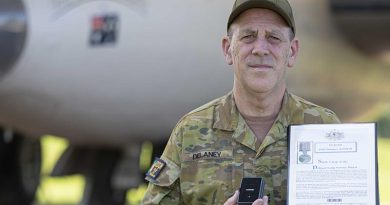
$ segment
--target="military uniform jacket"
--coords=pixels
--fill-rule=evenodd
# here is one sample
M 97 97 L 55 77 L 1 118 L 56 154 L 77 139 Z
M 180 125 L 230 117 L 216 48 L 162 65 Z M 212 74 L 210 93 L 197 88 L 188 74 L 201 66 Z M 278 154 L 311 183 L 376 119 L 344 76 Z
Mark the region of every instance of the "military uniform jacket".
M 266 183 L 265 192 L 269 197 L 271 205 L 286 205 L 287 190 L 287 128 L 291 124 L 339 123 L 338 118 L 332 111 L 309 102 L 286 91 L 284 96 L 281 110 L 267 135 L 261 144 L 256 137 L 236 108 L 234 98 L 232 93 L 208 103 L 184 116 L 178 123 L 172 133 L 159 163 L 164 163 L 163 168 L 159 165 L 158 175 L 145 177 L 149 184 L 143 200 L 140 204 L 182 204 L 201 205 L 222 204 L 239 189 L 242 177 L 263 177 Z

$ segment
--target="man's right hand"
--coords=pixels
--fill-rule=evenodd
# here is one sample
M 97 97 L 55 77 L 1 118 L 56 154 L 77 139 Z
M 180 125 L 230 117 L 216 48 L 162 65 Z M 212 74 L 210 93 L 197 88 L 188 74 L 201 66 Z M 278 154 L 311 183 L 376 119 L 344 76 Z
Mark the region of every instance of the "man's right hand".
M 236 191 L 234 195 L 227 200 L 224 204 L 225 205 L 237 205 L 237 203 L 239 195 L 239 191 Z M 255 201 L 254 201 L 252 205 L 268 205 L 268 197 L 266 196 L 264 196 L 263 199 L 258 199 Z

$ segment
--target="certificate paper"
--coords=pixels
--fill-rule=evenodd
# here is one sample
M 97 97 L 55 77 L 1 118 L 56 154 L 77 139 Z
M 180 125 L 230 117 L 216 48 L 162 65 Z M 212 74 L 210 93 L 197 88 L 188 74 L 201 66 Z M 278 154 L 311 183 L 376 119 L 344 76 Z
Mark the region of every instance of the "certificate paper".
M 355 124 L 327 124 L 293 125 L 289 127 L 289 157 L 288 161 L 289 165 L 288 176 L 288 205 L 294 205 L 347 204 L 362 205 L 372 205 L 379 204 L 377 173 L 376 123 L 357 123 Z

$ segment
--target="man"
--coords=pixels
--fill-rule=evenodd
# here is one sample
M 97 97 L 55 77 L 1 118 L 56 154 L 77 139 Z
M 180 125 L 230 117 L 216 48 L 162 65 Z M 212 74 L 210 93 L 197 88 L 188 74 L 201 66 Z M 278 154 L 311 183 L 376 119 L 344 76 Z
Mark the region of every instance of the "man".
M 291 8 L 287 0 L 236 0 L 228 22 L 228 35 L 222 39 L 222 48 L 228 64 L 233 66 L 234 72 L 234 83 L 232 92 L 225 96 L 217 99 L 189 113 L 182 118 L 174 129 L 161 159 L 155 161 L 147 175 L 146 179 L 150 182 L 144 198 L 142 204 L 236 204 L 241 180 L 244 177 L 261 177 L 266 181 L 265 192 L 266 196 L 253 204 L 273 204 L 281 205 L 286 203 L 287 181 L 287 127 L 291 124 L 324 123 L 337 123 L 339 120 L 333 112 L 293 95 L 287 91 L 285 77 L 287 68 L 293 68 L 299 49 L 299 42 L 295 37 L 295 26 Z

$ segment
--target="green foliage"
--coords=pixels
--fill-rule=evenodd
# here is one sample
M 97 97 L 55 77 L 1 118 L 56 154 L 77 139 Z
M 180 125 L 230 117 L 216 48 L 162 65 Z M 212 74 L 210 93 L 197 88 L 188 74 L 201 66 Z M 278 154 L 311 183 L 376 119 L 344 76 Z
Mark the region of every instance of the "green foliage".
M 390 187 L 390 162 L 389 158 L 390 154 L 390 137 L 386 138 L 379 138 L 378 143 L 378 157 L 379 177 L 379 182 L 380 198 L 381 204 L 390 204 L 390 197 L 389 193 Z

